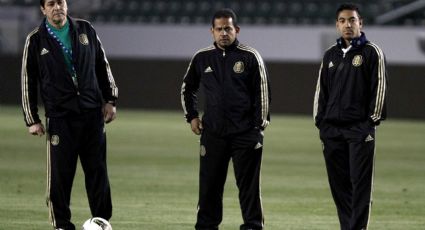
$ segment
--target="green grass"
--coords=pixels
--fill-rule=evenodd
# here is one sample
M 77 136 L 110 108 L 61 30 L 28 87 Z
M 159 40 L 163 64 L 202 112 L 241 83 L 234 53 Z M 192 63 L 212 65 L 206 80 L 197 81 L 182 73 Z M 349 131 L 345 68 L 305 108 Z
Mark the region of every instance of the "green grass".
M 198 186 L 198 137 L 192 134 L 181 112 L 127 111 L 119 110 L 117 120 L 107 126 L 109 155 L 108 162 L 114 208 L 114 213 L 111 222 L 114 228 L 120 230 L 140 229 L 145 230 L 192 229 L 195 221 Z M 266 229 L 277 230 L 329 230 L 338 229 L 336 211 L 330 194 L 317 130 L 313 126 L 311 117 L 283 116 L 273 115 L 271 125 L 266 131 L 262 178 L 263 205 L 265 211 Z M 425 229 L 425 121 L 414 121 L 389 120 L 383 123 L 377 131 L 377 147 L 374 202 L 370 230 L 414 230 Z M 45 205 L 46 163 L 45 138 L 28 135 L 19 107 L 0 106 L 0 229 L 37 230 L 50 229 L 47 209 Z M 237 229 L 241 222 L 233 171 L 230 166 L 224 197 L 224 218 L 220 229 L 229 230 Z M 81 168 L 79 165 L 72 195 L 72 219 L 78 228 L 90 215 L 84 188 Z

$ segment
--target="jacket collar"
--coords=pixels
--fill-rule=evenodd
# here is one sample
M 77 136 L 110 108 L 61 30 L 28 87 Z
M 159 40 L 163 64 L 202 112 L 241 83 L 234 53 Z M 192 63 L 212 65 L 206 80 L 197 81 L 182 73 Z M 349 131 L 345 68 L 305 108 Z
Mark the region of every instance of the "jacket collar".
M 359 48 L 363 46 L 367 43 L 369 42 L 366 37 L 364 32 L 361 32 L 361 35 L 358 37 L 351 40 L 350 43 L 353 49 L 354 48 Z M 347 48 L 344 39 L 341 37 L 337 39 L 337 44 L 339 48 Z

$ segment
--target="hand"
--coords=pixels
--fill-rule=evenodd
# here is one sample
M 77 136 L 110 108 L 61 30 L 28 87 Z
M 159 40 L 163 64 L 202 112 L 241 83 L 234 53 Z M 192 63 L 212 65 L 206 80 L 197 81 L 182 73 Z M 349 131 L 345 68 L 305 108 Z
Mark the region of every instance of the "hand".
M 113 105 L 109 103 L 105 103 L 105 104 L 103 108 L 104 119 L 106 123 L 110 123 L 112 121 L 116 118 L 116 107 Z
M 45 133 L 45 129 L 42 123 L 38 123 L 31 125 L 28 129 L 30 134 L 34 135 L 43 136 Z
M 202 131 L 202 129 L 203 129 L 201 120 L 199 118 L 195 118 L 191 120 L 191 126 L 192 132 L 196 134 L 196 135 L 200 135 Z

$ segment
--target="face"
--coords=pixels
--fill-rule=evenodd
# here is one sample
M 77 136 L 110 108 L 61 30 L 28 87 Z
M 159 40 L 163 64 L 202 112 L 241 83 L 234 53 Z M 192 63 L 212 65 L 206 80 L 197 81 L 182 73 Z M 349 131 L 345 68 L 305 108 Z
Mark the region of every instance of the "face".
M 357 11 L 349 10 L 344 10 L 339 13 L 336 23 L 336 26 L 337 30 L 345 41 L 349 43 L 353 38 L 360 37 L 361 35 L 362 24 L 362 20 L 360 19 L 358 14 Z
M 229 46 L 234 42 L 237 37 L 237 35 L 239 32 L 239 27 L 235 27 L 233 24 L 233 19 L 231 18 L 217 18 L 215 19 L 214 20 L 214 27 L 210 29 L 214 39 L 214 40 L 219 48 L 224 49 Z
M 46 0 L 44 6 L 40 8 L 42 12 L 46 17 L 50 24 L 58 28 L 62 27 L 66 22 L 67 11 L 68 9 L 66 0 Z

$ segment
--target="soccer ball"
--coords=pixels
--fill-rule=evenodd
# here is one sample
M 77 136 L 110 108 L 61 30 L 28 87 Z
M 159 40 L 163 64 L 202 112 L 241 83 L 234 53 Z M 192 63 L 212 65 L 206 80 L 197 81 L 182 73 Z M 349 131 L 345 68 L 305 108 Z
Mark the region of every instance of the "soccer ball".
M 83 225 L 82 230 L 112 230 L 112 227 L 108 221 L 102 218 L 98 217 L 94 217 L 85 221 Z

